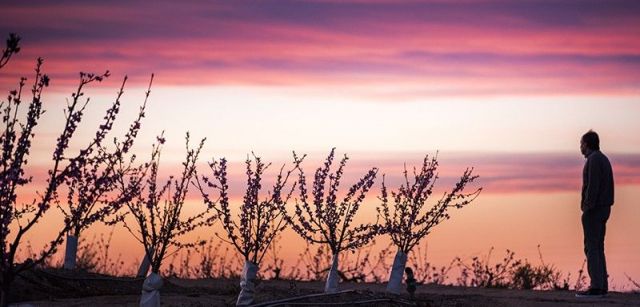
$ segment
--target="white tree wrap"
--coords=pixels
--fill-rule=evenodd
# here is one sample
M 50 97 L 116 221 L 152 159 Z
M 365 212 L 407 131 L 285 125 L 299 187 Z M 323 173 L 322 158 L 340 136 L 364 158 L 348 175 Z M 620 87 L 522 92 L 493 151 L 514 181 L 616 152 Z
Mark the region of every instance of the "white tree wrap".
M 241 290 L 238 296 L 236 306 L 246 306 L 250 305 L 253 301 L 255 292 L 255 281 L 257 274 L 258 270 L 258 266 L 250 261 L 246 259 L 243 267 L 240 284 Z
M 144 256 L 140 264 L 138 272 L 136 276 L 139 277 L 144 277 L 146 276 L 150 266 L 151 260 L 153 256 L 154 250 L 152 247 L 149 251 L 151 253 Z
M 404 272 L 407 260 L 407 254 L 406 254 L 400 250 L 398 250 L 394 259 L 387 288 L 387 292 L 395 294 L 400 294 L 402 290 L 402 279 Z
M 160 288 L 162 287 L 163 283 L 161 276 L 155 273 L 150 273 L 147 277 L 144 282 L 140 302 L 140 307 L 160 307 Z
M 64 269 L 75 269 L 76 265 L 76 259 L 78 243 L 78 238 L 75 236 L 67 235 L 66 240 L 65 256 L 64 261 L 64 266 L 63 264 Z
M 338 284 L 339 280 L 338 269 L 338 254 L 333 254 L 332 257 L 332 262 L 326 282 L 325 287 L 325 293 L 334 293 L 338 291 Z

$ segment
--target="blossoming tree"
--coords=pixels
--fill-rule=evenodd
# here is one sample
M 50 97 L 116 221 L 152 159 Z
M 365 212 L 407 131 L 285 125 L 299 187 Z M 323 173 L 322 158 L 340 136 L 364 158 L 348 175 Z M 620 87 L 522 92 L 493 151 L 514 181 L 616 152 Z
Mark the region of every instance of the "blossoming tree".
M 212 178 L 205 176 L 196 179 L 194 183 L 200 191 L 207 207 L 216 208 L 221 222 L 226 235 L 226 239 L 221 237 L 216 233 L 219 238 L 235 247 L 245 260 L 240 281 L 241 290 L 237 300 L 237 305 L 242 306 L 252 304 L 255 291 L 255 281 L 260 263 L 274 240 L 286 226 L 284 207 L 291 197 L 295 187 L 295 182 L 287 192 L 287 182 L 293 170 L 297 168 L 304 157 L 300 159 L 294 155 L 294 168 L 284 173 L 284 164 L 278 174 L 271 191 L 260 201 L 260 195 L 264 173 L 271 164 L 266 164 L 258 157 L 254 155 L 255 167 L 252 160 L 248 158 L 245 163 L 246 167 L 247 185 L 244 197 L 239 209 L 238 220 L 234 219 L 230 206 L 226 159 L 222 158 L 218 161 L 214 160 L 208 164 L 212 172 Z M 218 193 L 217 201 L 212 200 L 207 189 L 214 189 Z
M 472 202 L 481 193 L 481 187 L 471 193 L 465 194 L 463 189 L 479 177 L 472 174 L 473 169 L 466 169 L 462 176 L 450 192 L 443 192 L 441 197 L 429 209 L 426 204 L 433 193 L 434 186 L 438 178 L 437 170 L 438 166 L 437 156 L 430 159 L 426 156 L 419 171 L 414 168 L 411 181 L 406 166 L 404 172 L 404 183 L 395 191 L 390 192 L 394 204 L 389 205 L 389 194 L 385 183 L 384 176 L 381 191 L 381 206 L 377 208 L 378 212 L 382 217 L 384 231 L 390 235 L 393 243 L 398 249 L 391 270 L 387 291 L 395 294 L 400 293 L 402 280 L 409 252 L 424 238 L 431 232 L 433 227 L 450 217 L 448 210 L 452 208 L 461 208 Z
M 201 240 L 188 240 L 185 235 L 200 227 L 212 225 L 216 218 L 211 207 L 206 207 L 191 215 L 184 214 L 185 201 L 189 185 L 196 171 L 196 163 L 205 140 L 203 138 L 196 148 L 189 148 L 189 132 L 186 137 L 186 155 L 181 174 L 177 177 L 171 176 L 163 181 L 158 178 L 162 145 L 166 142 L 163 136 L 158 137 L 157 143 L 153 145 L 150 161 L 130 171 L 120 182 L 121 191 L 133 191 L 134 196 L 126 203 L 132 218 L 124 218 L 124 227 L 144 246 L 145 256 L 151 264 L 151 273 L 146 278 L 143 285 L 143 292 L 140 303 L 141 306 L 160 306 L 159 290 L 163 283 L 160 275 L 160 269 L 164 260 L 170 254 L 184 248 L 188 248 L 207 243 Z
M 141 126 L 141 121 L 145 114 L 145 109 L 153 78 L 153 74 L 144 100 L 137 117 L 130 126 L 122 142 L 115 139 L 112 149 L 105 145 L 104 141 L 107 134 L 112 128 L 117 115 L 120 109 L 120 100 L 124 92 L 124 88 L 127 78 L 125 78 L 116 97 L 115 101 L 104 117 L 105 122 L 101 126 L 102 130 L 95 137 L 96 150 L 85 158 L 85 163 L 81 164 L 64 182 L 67 189 L 66 206 L 58 205 L 65 218 L 65 224 L 70 224 L 67 236 L 64 264 L 64 269 L 74 269 L 76 265 L 76 258 L 78 241 L 80 234 L 94 223 L 100 221 L 106 224 L 111 225 L 122 219 L 122 215 L 113 217 L 119 209 L 132 197 L 131 190 L 117 192 L 118 177 L 123 176 L 125 168 L 118 168 L 122 163 L 126 163 L 126 157 L 130 150 Z
M 332 293 L 337 291 L 339 278 L 338 271 L 338 264 L 339 254 L 344 251 L 354 250 L 370 242 L 374 237 L 380 233 L 381 229 L 377 223 L 369 223 L 353 226 L 353 220 L 357 212 L 374 182 L 378 169 L 373 167 L 356 183 L 351 187 L 342 199 L 338 201 L 338 191 L 348 158 L 346 154 L 341 160 L 335 173 L 330 173 L 335 155 L 335 147 L 325 160 L 324 165 L 316 170 L 312 186 L 311 198 L 308 194 L 306 179 L 303 169 L 299 167 L 298 183 L 299 197 L 296 201 L 293 214 L 285 215 L 287 221 L 296 233 L 307 241 L 311 243 L 328 245 L 332 253 L 332 260 L 325 286 L 325 292 Z
M 50 84 L 50 79 L 42 70 L 43 60 L 39 58 L 36 65 L 30 101 L 23 118 L 19 110 L 23 103 L 23 92 L 27 79 L 21 77 L 17 89 L 10 91 L 6 101 L 0 102 L 0 113 L 2 128 L 0 136 L 0 153 L 2 157 L 0 166 L 0 306 L 8 306 L 8 296 L 12 283 L 17 275 L 42 263 L 56 252 L 58 247 L 64 241 L 64 236 L 72 227 L 68 220 L 59 232 L 54 232 L 41 252 L 19 263 L 17 253 L 29 232 L 41 221 L 57 198 L 59 187 L 76 175 L 79 170 L 86 166 L 88 160 L 99 147 L 99 138 L 110 130 L 108 123 L 115 118 L 115 114 L 105 119 L 104 123 L 98 127 L 95 137 L 91 140 L 76 153 L 70 153 L 69 144 L 81 122 L 89 100 L 83 98 L 83 90 L 88 84 L 102 81 L 109 73 L 93 74 L 81 73 L 79 85 L 66 106 L 64 124 L 53 150 L 52 165 L 47 173 L 43 190 L 38 192 L 32 201 L 26 201 L 27 195 L 19 195 L 22 187 L 32 183 L 32 178 L 25 173 L 35 134 L 35 129 L 44 113 L 43 106 L 43 91 Z M 0 68 L 5 67 L 12 56 L 20 51 L 19 44 L 20 38 L 13 33 L 9 38 L 0 58 Z

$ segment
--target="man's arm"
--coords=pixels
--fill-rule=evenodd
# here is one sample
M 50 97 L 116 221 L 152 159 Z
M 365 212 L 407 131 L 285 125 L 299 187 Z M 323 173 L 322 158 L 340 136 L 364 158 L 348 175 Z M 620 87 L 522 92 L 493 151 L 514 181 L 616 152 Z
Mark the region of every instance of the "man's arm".
M 587 184 L 584 203 L 584 211 L 592 209 L 596 206 L 596 202 L 600 194 L 600 188 L 602 179 L 602 161 L 594 156 L 592 159 L 588 159 L 587 164 Z

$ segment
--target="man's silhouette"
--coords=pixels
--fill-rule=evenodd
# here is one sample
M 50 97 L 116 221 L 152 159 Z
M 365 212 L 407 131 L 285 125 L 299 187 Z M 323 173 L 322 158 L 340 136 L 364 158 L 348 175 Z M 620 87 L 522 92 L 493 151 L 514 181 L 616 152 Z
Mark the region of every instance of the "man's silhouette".
M 582 136 L 580 144 L 580 149 L 586 160 L 583 171 L 582 201 L 581 199 L 582 222 L 584 237 L 584 249 L 587 259 L 588 272 L 591 282 L 588 290 L 577 293 L 576 297 L 601 297 L 607 294 L 608 290 L 607 273 L 604 249 L 604 241 L 607 221 L 610 215 L 610 211 L 614 201 L 614 185 L 612 167 L 607 157 L 600 151 L 598 134 L 591 130 Z

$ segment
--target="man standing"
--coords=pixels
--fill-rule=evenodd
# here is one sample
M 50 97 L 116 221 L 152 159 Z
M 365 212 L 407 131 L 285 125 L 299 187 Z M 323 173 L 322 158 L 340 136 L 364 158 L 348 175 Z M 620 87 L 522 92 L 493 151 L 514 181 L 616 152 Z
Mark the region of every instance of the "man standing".
M 581 153 L 585 156 L 586 160 L 583 171 L 582 201 L 581 199 L 582 222 L 584 237 L 584 249 L 587 260 L 588 272 L 591 282 L 588 290 L 577 293 L 576 297 L 604 297 L 608 291 L 607 271 L 604 250 L 604 241 L 607 221 L 610 215 L 611 207 L 614 202 L 614 185 L 612 167 L 607 157 L 600 151 L 598 134 L 591 130 L 582 136 L 580 144 Z

